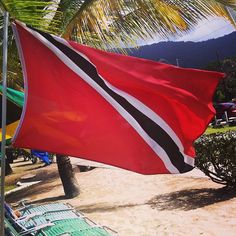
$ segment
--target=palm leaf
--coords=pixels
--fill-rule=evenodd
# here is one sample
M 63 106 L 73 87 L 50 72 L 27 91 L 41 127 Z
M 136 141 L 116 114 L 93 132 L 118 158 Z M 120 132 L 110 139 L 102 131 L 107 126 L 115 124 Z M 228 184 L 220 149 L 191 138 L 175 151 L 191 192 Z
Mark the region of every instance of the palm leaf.
M 68 39 L 72 39 L 90 45 L 106 49 L 110 47 L 118 46 L 126 44 L 130 45 L 136 38 L 140 38 L 144 39 L 152 37 L 158 34 L 164 37 L 168 37 L 174 34 L 180 34 L 191 29 L 201 19 L 212 15 L 225 17 L 226 19 L 230 19 L 229 15 L 225 8 L 226 5 L 235 8 L 236 4 L 236 0 L 225 1 L 221 0 L 161 0 L 76 0 L 69 1 L 63 0 L 67 3 L 64 9 L 66 13 L 63 17 L 62 22 L 64 22 L 62 29 L 61 27 L 62 36 Z
M 0 3 L 0 7 L 4 10 L 9 12 L 11 18 L 13 19 L 17 19 L 21 21 L 34 27 L 50 33 L 58 33 L 60 22 L 60 20 L 53 16 L 57 13 L 57 17 L 58 16 L 63 13 L 56 12 L 58 7 L 57 1 L 35 0 L 1 0 Z
M 17 19 L 26 23 L 34 27 L 50 33 L 58 33 L 59 29 L 60 22 L 55 15 L 60 16 L 61 13 L 57 12 L 58 5 L 56 1 L 51 1 L 29 0 L 0 0 L 0 12 L 9 11 L 11 19 Z M 13 88 L 18 89 L 23 87 L 23 78 L 20 64 L 15 42 L 13 39 L 13 34 L 11 28 L 9 28 L 8 53 L 8 76 L 7 74 L 8 86 Z M 3 33 L 3 15 L 0 18 L 0 44 L 2 43 Z M 0 56 L 0 64 L 2 60 L 2 56 Z M 0 53 L 2 50 L 1 46 Z

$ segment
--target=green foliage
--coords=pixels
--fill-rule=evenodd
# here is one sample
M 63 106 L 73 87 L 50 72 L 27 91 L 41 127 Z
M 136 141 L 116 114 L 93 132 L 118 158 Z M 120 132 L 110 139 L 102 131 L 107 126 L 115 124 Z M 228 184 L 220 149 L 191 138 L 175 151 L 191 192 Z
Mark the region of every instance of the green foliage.
M 59 15 L 57 14 L 58 17 L 54 17 L 57 10 L 58 5 L 55 1 L 39 0 L 0 0 L 0 6 L 1 10 L 9 12 L 11 19 L 16 19 L 30 25 L 34 27 L 50 33 L 54 33 L 58 32 L 58 28 L 60 23 L 59 18 L 58 20 Z
M 11 20 L 16 19 L 21 21 L 29 25 L 47 32 L 56 34 L 59 30 L 59 26 L 60 22 L 58 19 L 61 13 L 57 9 L 57 5 L 54 1 L 42 0 L 0 0 L 0 12 L 7 11 L 9 12 Z M 10 87 L 18 90 L 22 90 L 24 85 L 22 72 L 21 65 L 17 51 L 16 44 L 14 40 L 13 33 L 10 26 L 8 29 L 8 70 L 7 79 L 8 87 Z M 3 30 L 3 15 L 0 15 L 0 62 L 2 66 L 2 52 Z
M 17 187 L 14 185 L 5 185 L 5 192 L 7 192 Z
M 229 101 L 234 98 L 236 98 L 236 59 L 235 57 L 233 58 L 227 58 L 221 61 L 213 62 L 208 65 L 205 69 L 207 70 L 218 71 L 225 73 L 226 75 L 225 79 L 220 82 L 217 88 L 216 92 L 214 96 L 214 101 L 217 102 Z
M 8 49 L 8 61 L 7 80 L 7 86 L 14 89 L 18 90 L 22 90 L 22 89 L 24 86 L 23 77 L 20 60 L 17 52 L 16 45 L 15 41 L 11 41 L 9 46 Z M 0 55 L 1 53 L 0 59 L 0 63 L 2 66 L 2 47 L 0 47 Z
M 225 185 L 228 187 L 236 188 L 236 131 L 230 131 L 223 133 L 216 133 L 208 135 L 204 135 L 199 138 L 195 143 L 196 153 L 197 154 L 196 161 L 196 166 L 214 181 L 214 182 Z
M 196 1 L 190 0 L 186 1 L 172 0 L 99 0 L 62 0 L 60 5 L 62 10 L 67 15 L 63 15 L 63 37 L 72 39 L 91 46 L 106 49 L 124 46 L 128 47 L 135 44 L 134 41 L 138 38 L 147 39 L 155 37 L 157 35 L 167 38 L 176 34 L 180 34 L 187 31 L 195 26 L 199 20 L 211 15 L 222 16 L 232 22 L 232 20 L 225 8 L 226 5 L 234 8 L 236 7 L 235 0 L 231 1 L 219 0 L 200 0 Z

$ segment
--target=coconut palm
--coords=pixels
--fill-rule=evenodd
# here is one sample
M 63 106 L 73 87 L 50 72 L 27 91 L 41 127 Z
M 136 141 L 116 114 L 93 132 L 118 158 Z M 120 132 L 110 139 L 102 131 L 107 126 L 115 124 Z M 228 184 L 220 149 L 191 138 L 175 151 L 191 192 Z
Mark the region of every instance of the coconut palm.
M 22 21 L 40 29 L 58 34 L 65 38 L 70 39 L 93 46 L 101 48 L 118 47 L 122 44 L 129 45 L 137 38 L 146 39 L 150 37 L 155 37 L 157 34 L 165 37 L 187 31 L 195 26 L 199 20 L 212 15 L 221 16 L 231 21 L 231 19 L 226 9 L 226 6 L 236 9 L 236 0 L 136 0 L 54 0 L 50 1 L 42 0 L 1 0 L 0 3 L 1 8 L 8 11 L 12 17 Z
M 180 34 L 189 30 L 195 26 L 199 20 L 212 15 L 221 16 L 231 21 L 231 19 L 226 9 L 226 5 L 234 9 L 236 8 L 236 0 L 153 0 L 50 0 L 0 0 L 0 10 L 9 12 L 12 19 L 17 19 L 26 23 L 38 29 L 59 35 L 67 39 L 71 39 L 95 47 L 109 50 L 123 46 L 129 46 L 134 45 L 137 38 L 146 39 L 153 38 L 157 35 L 168 38 L 174 34 Z M 72 169 L 67 157 L 57 157 L 59 172 L 62 179 L 67 176 L 73 176 Z M 10 71 L 14 74 L 9 75 L 15 85 L 23 87 L 22 80 L 19 80 L 19 61 L 15 57 L 15 63 L 11 63 L 13 66 Z M 12 45 L 13 49 L 9 52 L 15 55 L 14 42 Z M 71 178 L 71 183 L 75 179 Z
M 212 15 L 221 16 L 229 20 L 231 20 L 225 7 L 227 5 L 233 8 L 236 8 L 236 1 L 198 0 L 132 0 L 90 0 L 84 1 L 72 0 L 62 0 L 59 4 L 59 9 L 64 13 L 61 19 L 60 32 L 62 37 L 73 40 L 103 49 L 118 47 L 121 45 L 129 45 L 134 43 L 137 38 L 145 39 L 154 37 L 157 35 L 164 37 L 168 37 L 174 34 L 180 34 L 189 30 L 201 19 Z

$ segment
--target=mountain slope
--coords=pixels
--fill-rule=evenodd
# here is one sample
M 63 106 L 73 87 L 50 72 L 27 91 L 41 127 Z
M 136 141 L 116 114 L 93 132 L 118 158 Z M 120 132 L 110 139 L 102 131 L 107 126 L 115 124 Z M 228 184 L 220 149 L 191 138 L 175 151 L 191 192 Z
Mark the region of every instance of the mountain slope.
M 178 60 L 179 66 L 184 67 L 201 68 L 213 61 L 215 61 L 219 58 L 220 60 L 228 57 L 236 56 L 236 32 L 219 38 L 201 42 L 162 42 L 150 45 L 141 46 L 139 49 L 130 49 L 129 55 L 158 61 L 160 60 L 172 64 L 176 65 Z

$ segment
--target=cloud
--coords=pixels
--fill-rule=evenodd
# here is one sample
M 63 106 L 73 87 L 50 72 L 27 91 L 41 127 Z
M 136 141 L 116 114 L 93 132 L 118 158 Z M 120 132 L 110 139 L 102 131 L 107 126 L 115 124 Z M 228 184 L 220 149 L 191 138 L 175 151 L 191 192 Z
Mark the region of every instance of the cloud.
M 137 41 L 138 45 L 142 45 L 149 44 L 157 43 L 163 41 L 195 41 L 193 42 L 205 41 L 209 39 L 221 37 L 225 35 L 229 34 L 236 30 L 229 21 L 226 20 L 221 17 L 210 17 L 207 19 L 203 20 L 199 22 L 199 24 L 194 27 L 195 28 L 182 36 L 168 39 L 170 40 L 166 40 L 157 36 L 156 37 L 155 39 L 145 40 L 139 40 Z
M 218 17 L 211 17 L 209 18 L 204 20 L 199 23 L 194 30 L 193 30 L 187 34 L 177 39 L 176 41 L 196 41 L 194 42 L 204 41 L 209 39 L 216 38 L 232 33 L 235 29 L 230 23 L 222 18 Z

